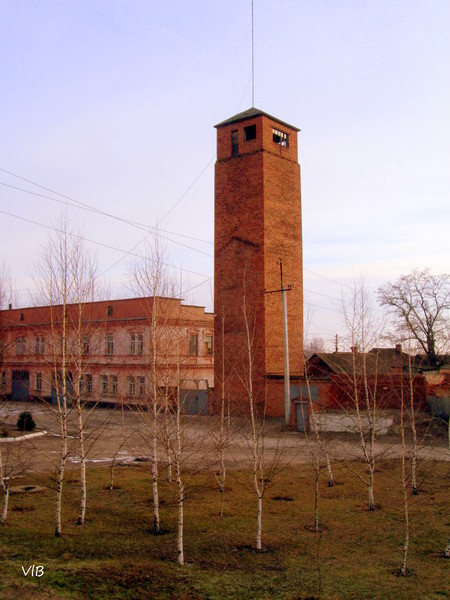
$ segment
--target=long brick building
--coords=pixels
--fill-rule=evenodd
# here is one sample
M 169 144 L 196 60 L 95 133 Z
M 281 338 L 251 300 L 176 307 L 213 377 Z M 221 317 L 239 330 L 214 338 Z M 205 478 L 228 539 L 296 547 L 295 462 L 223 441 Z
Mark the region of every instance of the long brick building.
M 248 377 L 250 361 L 252 368 L 253 400 L 260 405 L 265 405 L 268 415 L 281 416 L 283 412 L 284 365 L 282 303 L 280 272 L 280 261 L 283 268 L 284 286 L 289 287 L 287 302 L 291 396 L 295 398 L 300 378 L 303 374 L 302 323 L 303 308 L 302 279 L 302 250 L 300 168 L 297 156 L 297 128 L 256 108 L 252 108 L 216 125 L 217 133 L 217 159 L 215 169 L 215 383 L 216 402 L 221 395 L 226 395 L 232 405 L 242 411 L 248 403 Z M 248 353 L 250 338 L 251 358 Z
M 85 401 L 138 403 L 146 400 L 151 388 L 153 347 L 156 347 L 157 365 L 155 370 L 158 388 L 173 388 L 176 384 L 178 367 L 183 388 L 202 395 L 202 406 L 192 406 L 193 410 L 206 409 L 207 389 L 213 385 L 213 315 L 206 312 L 203 307 L 184 305 L 178 298 L 143 298 L 114 300 L 67 305 L 65 317 L 66 340 L 65 351 L 68 386 L 73 388 L 76 380 Z M 55 401 L 56 386 L 55 381 L 61 371 L 63 330 L 62 306 L 43 306 L 27 308 L 0 310 L 1 391 L 3 395 L 14 400 L 27 400 L 35 398 Z M 156 308 L 158 312 L 154 335 L 152 335 L 152 317 Z M 191 398 L 195 404 L 196 393 Z

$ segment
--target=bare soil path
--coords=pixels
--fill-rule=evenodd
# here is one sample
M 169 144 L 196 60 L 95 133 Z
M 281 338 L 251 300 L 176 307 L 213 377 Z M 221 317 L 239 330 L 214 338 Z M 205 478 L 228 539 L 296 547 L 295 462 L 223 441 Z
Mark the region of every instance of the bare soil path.
M 137 460 L 147 460 L 150 455 L 151 424 L 146 415 L 127 410 L 104 408 L 96 408 L 85 412 L 88 462 L 92 464 L 131 463 Z M 4 462 L 25 464 L 27 471 L 46 472 L 56 470 L 60 441 L 59 424 L 54 406 L 36 403 L 5 402 L 0 407 L 0 430 L 14 431 L 19 413 L 25 410 L 31 412 L 37 425 L 36 431 L 47 431 L 46 435 L 33 437 L 12 443 L 5 443 L 5 438 L 0 438 L 0 445 Z M 294 431 L 283 431 L 281 420 L 271 420 L 267 423 L 264 444 L 267 461 L 275 458 L 284 463 L 297 464 L 308 463 L 311 459 L 310 449 L 314 438 Z M 215 435 L 218 423 L 214 417 L 197 417 L 185 416 L 184 421 L 184 435 L 187 463 L 196 467 L 200 462 L 204 467 L 215 463 Z M 248 464 L 249 456 L 248 428 L 245 419 L 241 418 L 234 421 L 227 452 L 227 468 L 241 468 Z M 345 433 L 325 433 L 322 438 L 333 461 L 344 461 L 355 460 L 362 457 L 357 435 Z M 445 431 L 427 431 L 420 438 L 419 459 L 450 461 L 450 453 Z M 377 438 L 376 450 L 378 458 L 393 458 L 401 456 L 401 445 L 399 436 L 390 434 Z M 68 466 L 77 467 L 78 459 L 75 413 L 69 411 L 69 426 L 70 442 Z

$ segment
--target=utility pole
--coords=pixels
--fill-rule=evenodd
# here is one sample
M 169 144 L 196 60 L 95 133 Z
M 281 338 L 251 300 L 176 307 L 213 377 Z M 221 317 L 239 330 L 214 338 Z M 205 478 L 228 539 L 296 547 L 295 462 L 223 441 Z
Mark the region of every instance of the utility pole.
M 282 258 L 279 259 L 280 268 L 281 289 L 282 297 L 282 306 L 283 328 L 284 356 L 284 405 L 285 425 L 290 426 L 291 416 L 290 385 L 289 355 L 288 334 L 287 307 L 287 302 L 286 289 L 283 284 Z
M 283 331 L 284 361 L 284 411 L 285 425 L 289 427 L 291 420 L 290 382 L 289 355 L 288 330 L 287 309 L 287 299 L 286 292 L 292 290 L 292 285 L 284 286 L 283 279 L 282 261 L 280 257 L 279 261 L 280 269 L 281 289 L 278 290 L 266 291 L 268 294 L 281 292 L 282 296 L 282 309 Z

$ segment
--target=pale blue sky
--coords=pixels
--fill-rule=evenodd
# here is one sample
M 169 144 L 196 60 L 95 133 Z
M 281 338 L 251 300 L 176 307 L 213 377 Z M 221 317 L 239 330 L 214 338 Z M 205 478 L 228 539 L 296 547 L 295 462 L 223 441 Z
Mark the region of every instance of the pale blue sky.
M 203 242 L 172 237 L 211 256 L 169 243 L 171 263 L 192 272 L 185 287 L 195 287 L 188 299 L 212 308 L 209 277 L 213 272 L 213 230 L 215 138 L 215 124 L 251 106 L 251 0 L 106 1 L 40 0 L 1 0 L 0 117 L 1 121 L 0 168 L 119 217 L 152 225 L 182 198 L 161 223 L 161 228 L 207 241 Z M 450 41 L 450 2 L 446 0 L 271 0 L 255 0 L 255 106 L 299 127 L 299 158 L 302 169 L 305 299 L 315 309 L 310 331 L 330 343 L 341 328 L 337 311 L 342 287 L 362 272 L 373 288 L 416 267 L 429 267 L 436 273 L 448 271 L 449 243 Z M 26 303 L 33 261 L 46 235 L 46 229 L 2 213 L 2 254 L 21 293 L 19 298 Z M 2 185 L 15 186 L 59 198 L 0 170 L 0 210 L 47 225 L 58 215 L 61 204 Z M 69 214 L 83 226 L 87 238 L 130 252 L 146 233 L 116 220 L 69 207 Z M 128 295 L 124 282 L 127 261 L 119 251 L 93 245 L 101 272 L 106 272 L 114 297 Z

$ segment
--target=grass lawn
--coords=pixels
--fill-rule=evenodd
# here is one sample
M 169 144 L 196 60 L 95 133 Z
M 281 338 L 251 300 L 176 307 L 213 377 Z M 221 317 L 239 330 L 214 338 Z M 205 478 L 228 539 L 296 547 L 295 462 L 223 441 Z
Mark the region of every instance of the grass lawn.
M 115 490 L 107 490 L 108 468 L 95 467 L 88 470 L 88 498 L 87 521 L 82 527 L 76 525 L 78 502 L 77 471 L 68 471 L 63 512 L 63 538 L 54 538 L 54 493 L 50 488 L 36 493 L 12 494 L 7 524 L 0 529 L 0 599 L 79 598 L 180 599 L 372 599 L 439 599 L 449 597 L 449 561 L 442 557 L 449 535 L 448 488 L 449 481 L 448 462 L 421 462 L 420 467 L 420 494 L 410 498 L 411 540 L 408 564 L 410 577 L 399 577 L 404 535 L 402 496 L 398 461 L 379 463 L 375 484 L 375 499 L 380 508 L 372 513 L 367 510 L 367 491 L 362 482 L 342 466 L 334 466 L 335 487 L 329 489 L 325 472 L 320 483 L 320 534 L 311 530 L 314 520 L 314 475 L 312 466 L 288 467 L 279 474 L 264 498 L 263 531 L 264 552 L 254 551 L 256 523 L 256 500 L 249 473 L 238 470 L 228 472 L 224 518 L 219 517 L 220 497 L 213 475 L 205 474 L 191 476 L 185 510 L 185 567 L 176 563 L 177 506 L 174 490 L 161 480 L 161 525 L 165 531 L 162 535 L 153 536 L 150 469 L 148 464 L 117 468 Z M 44 574 L 38 577 L 22 572 L 33 564 L 43 566 Z M 22 479 L 17 483 L 49 483 Z

